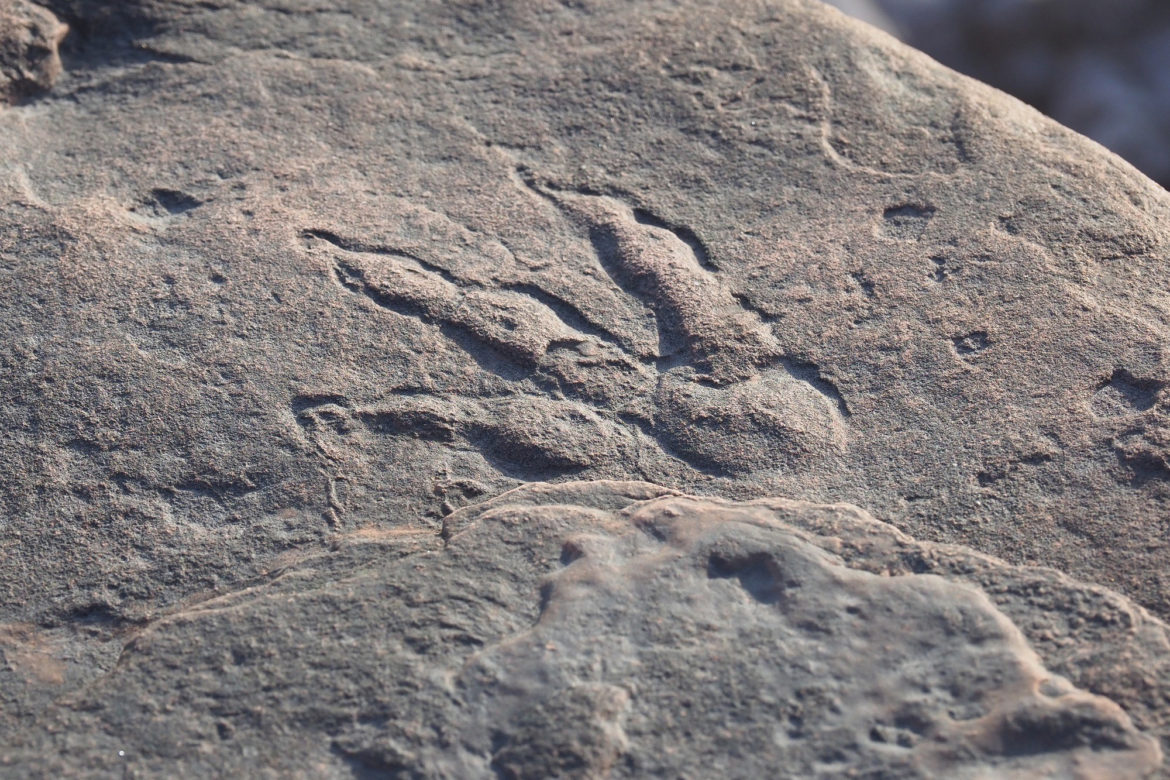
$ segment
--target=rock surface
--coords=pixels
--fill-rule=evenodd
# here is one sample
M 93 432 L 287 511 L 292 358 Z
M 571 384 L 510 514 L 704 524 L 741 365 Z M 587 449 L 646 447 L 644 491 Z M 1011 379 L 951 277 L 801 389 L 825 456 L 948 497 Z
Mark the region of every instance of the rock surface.
M 883 28 L 948 65 L 1017 96 L 1054 118 L 1112 149 L 1166 187 L 1170 185 L 1170 81 L 1164 75 L 1170 71 L 1170 6 L 1160 0 L 1123 0 L 1108 3 L 1081 0 L 829 0 L 835 7 Z
M 363 528 L 336 536 L 331 551 L 290 564 L 256 586 L 190 604 L 134 633 L 111 672 L 45 711 L 8 761 L 51 774 L 77 766 L 150 775 L 248 775 L 257 767 L 321 777 L 381 773 L 423 777 L 679 777 L 695 771 L 732 777 L 841 775 L 916 777 L 1141 777 L 1159 764 L 1158 742 L 1140 732 L 1114 701 L 1076 688 L 1077 676 L 1120 697 L 1139 724 L 1160 736 L 1170 733 L 1170 636 L 1165 625 L 1120 597 L 1070 581 L 1052 570 L 1014 567 L 958 548 L 918 543 L 855 508 L 776 500 L 739 504 L 679 495 L 645 483 L 533 484 L 448 516 L 441 535 L 425 527 Z M 1136 694 L 1129 676 L 1140 667 L 1151 685 Z
M 62 66 L 57 47 L 68 30 L 50 11 L 25 0 L 6 0 L 0 7 L 0 104 L 11 103 L 49 89 L 61 72 Z
M 530 482 L 635 479 L 736 501 L 778 495 L 821 503 L 852 502 L 930 546 L 958 542 L 1017 565 L 1040 564 L 1121 592 L 1115 596 L 1044 573 L 1037 594 L 1064 587 L 1122 604 L 1124 630 L 1158 632 L 1170 609 L 1169 195 L 1122 161 L 1036 112 L 814 2 L 580 2 L 516 3 L 269 0 L 56 2 L 45 5 L 74 32 L 61 43 L 65 71 L 49 93 L 0 111 L 0 432 L 7 479 L 0 490 L 0 729 L 16 774 L 45 749 L 93 762 L 118 739 L 135 741 L 143 768 L 169 757 L 211 774 L 196 753 L 219 733 L 239 766 L 285 756 L 337 765 L 339 754 L 458 772 L 425 753 L 413 721 L 386 721 L 389 703 L 454 684 L 357 661 L 346 677 L 348 639 L 375 654 L 388 617 L 370 591 L 345 599 L 312 577 L 357 566 L 332 541 L 407 533 L 408 547 L 382 547 L 361 576 L 413 592 L 489 598 L 495 569 L 452 565 L 431 535 L 462 508 Z M 1051 668 L 1086 692 L 1042 707 L 1072 707 L 1111 737 L 1084 742 L 1080 715 L 1022 730 L 1060 735 L 1032 756 L 1009 756 L 991 719 L 978 737 L 929 721 L 953 740 L 972 740 L 971 766 L 1115 759 L 1136 770 L 1154 754 L 1133 728 L 1164 738 L 1163 673 L 1136 650 L 1096 653 L 1095 622 L 1073 625 L 1061 655 L 1027 626 L 1077 615 L 1068 599 L 1016 613 L 981 581 L 949 586 L 915 578 L 890 590 L 897 610 L 943 590 L 994 633 L 987 662 L 1026 688 L 1041 673 L 1009 619 Z M 621 771 L 640 749 L 627 720 L 641 703 L 599 671 L 580 691 L 546 687 L 550 720 L 592 711 L 580 761 Z M 628 635 L 636 614 L 670 625 L 681 606 L 630 602 L 614 591 L 610 624 L 572 599 L 557 630 Z M 768 636 L 791 637 L 735 583 L 667 563 L 719 614 L 721 599 Z M 480 619 L 483 643 L 516 634 L 540 602 L 521 587 Z M 789 552 L 871 610 L 888 586 L 836 569 L 798 545 Z M 511 693 L 472 685 L 451 701 L 503 719 Z M 757 644 L 709 669 L 757 684 Z M 467 762 L 504 751 L 505 772 L 543 771 L 472 733 Z M 576 753 L 514 722 L 541 762 Z M 456 731 L 473 725 L 435 700 L 420 721 Z M 235 625 L 193 606 L 218 599 L 249 604 Z M 433 634 L 445 602 L 419 603 L 410 616 Z M 941 757 L 933 743 L 912 749 L 905 765 L 929 771 Z M 436 675 L 454 650 L 409 647 Z M 944 675 L 948 659 L 925 649 L 925 675 Z M 221 669 L 248 661 L 251 671 L 233 683 Z M 391 691 L 365 711 L 373 679 Z M 866 747 L 878 767 L 903 760 Z M 325 735 L 298 748 L 298 729 Z M 1094 695 L 1120 703 L 1133 725 Z

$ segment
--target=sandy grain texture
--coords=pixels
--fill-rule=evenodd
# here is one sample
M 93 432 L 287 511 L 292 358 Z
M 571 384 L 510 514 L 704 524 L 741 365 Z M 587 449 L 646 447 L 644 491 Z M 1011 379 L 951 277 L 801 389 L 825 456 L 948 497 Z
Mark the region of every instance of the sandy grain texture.
M 0 454 L 6 470 L 0 493 L 0 726 L 6 745 L 60 716 L 115 671 L 133 637 L 156 631 L 195 601 L 239 595 L 330 551 L 331 539 L 436 532 L 453 512 L 526 484 L 633 479 L 696 495 L 746 502 L 766 496 L 861 507 L 922 545 L 959 544 L 1018 566 L 1048 566 L 1161 619 L 1170 615 L 1170 334 L 1169 195 L 1114 156 L 1020 104 L 814 2 L 502 2 L 60 0 L 4 6 L 70 28 L 59 47 L 63 71 L 0 112 Z M 1140 730 L 1157 730 L 1166 703 L 1136 706 L 1158 677 L 1134 661 L 1127 688 L 1091 679 L 1098 656 L 1048 656 L 1034 636 L 1030 645 L 1079 688 L 1125 706 Z M 219 636 L 181 642 L 166 662 L 181 677 Z M 316 691 L 304 677 L 267 716 L 282 722 Z M 151 690 L 124 690 L 134 707 L 172 707 L 161 676 Z M 597 717 L 597 756 L 618 756 L 612 716 Z M 469 569 L 441 587 L 477 594 L 491 574 Z M 580 693 L 606 714 L 627 706 L 608 687 Z M 340 692 L 326 703 L 341 723 L 355 712 Z M 1140 738 L 1118 725 L 1136 765 Z M 996 606 L 1022 632 L 1030 618 Z M 4 50 L 0 71 L 24 67 Z
M 769 499 L 745 504 L 686 496 L 647 483 L 598 482 L 533 484 L 448 516 L 442 531 L 350 532 L 334 537 L 332 551 L 284 568 L 262 584 L 189 604 L 133 633 L 111 672 L 47 709 L 8 756 L 9 765 L 49 775 L 82 767 L 89 773 L 218 775 L 264 771 L 318 776 L 505 777 L 783 776 L 966 777 L 1144 777 L 1160 763 L 1159 739 L 1170 735 L 1165 709 L 1170 683 L 1166 625 L 1123 598 L 1043 569 L 1017 567 L 958 548 L 916 542 L 854 507 Z M 1141 668 L 1149 684 L 1138 692 L 1129 676 Z

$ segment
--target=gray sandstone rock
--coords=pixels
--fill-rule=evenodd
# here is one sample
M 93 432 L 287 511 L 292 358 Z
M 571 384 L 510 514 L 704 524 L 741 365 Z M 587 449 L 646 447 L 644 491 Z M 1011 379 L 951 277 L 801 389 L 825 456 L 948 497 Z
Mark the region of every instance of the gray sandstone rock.
M 781 754 L 811 771 L 1020 771 L 1153 767 L 1167 720 L 1164 619 L 1170 612 L 1170 311 L 1166 192 L 1094 143 L 816 2 L 504 2 L 65 0 L 44 4 L 74 32 L 61 43 L 65 70 L 49 92 L 0 111 L 0 460 L 0 756 L 8 773 L 160 771 L 324 774 L 412 767 L 425 774 L 635 771 L 697 764 L 750 773 Z M 791 562 L 822 585 L 823 598 L 780 610 L 742 555 L 707 577 L 708 537 L 746 555 Z M 888 602 L 922 640 L 916 649 L 843 648 L 799 627 L 810 619 L 864 645 L 882 623 L 821 607 L 856 604 L 868 616 Z M 710 497 L 687 505 L 702 539 L 665 520 L 660 541 L 623 513 L 632 503 L 674 491 Z M 556 575 L 549 635 L 609 638 L 559 656 L 535 643 L 541 577 Z M 793 680 L 808 680 L 807 740 L 787 734 L 792 689 L 759 655 L 780 642 Z M 899 533 L 850 510 L 731 510 L 710 508 L 768 496 L 861 506 Z M 962 682 L 953 695 L 981 709 L 969 730 L 942 705 L 941 679 L 976 667 L 1001 676 Z M 686 598 L 694 598 L 727 651 L 717 663 L 696 648 Z M 929 682 L 923 720 L 897 721 L 914 674 Z M 584 565 L 558 563 L 570 533 L 599 536 Z M 530 517 L 507 502 L 547 493 L 569 509 Z M 678 589 L 647 583 L 657 601 L 633 598 L 637 569 L 677 579 Z M 857 657 L 888 660 L 890 691 L 854 668 Z M 1043 666 L 1078 689 L 1038 695 Z M 674 696 L 688 690 L 695 721 L 677 721 Z M 513 686 L 488 684 L 511 664 L 527 668 Z M 857 521 L 831 533 L 809 525 L 829 515 Z M 946 630 L 949 605 L 975 622 Z M 730 685 L 762 697 L 738 707 Z M 480 530 L 443 540 L 464 519 Z M 508 520 L 475 520 L 498 505 Z M 616 488 L 605 479 L 665 485 Z M 607 576 L 578 582 L 596 563 Z
M 644 483 L 532 484 L 447 517 L 441 535 L 424 527 L 358 529 L 333 537 L 331 551 L 291 563 L 253 587 L 197 601 L 136 632 L 108 675 L 47 709 L 8 756 L 11 765 L 49 775 L 72 768 L 151 775 L 251 774 L 260 766 L 278 774 L 447 777 L 831 776 L 845 773 L 877 777 L 1141 777 L 1158 765 L 1160 750 L 1112 700 L 1085 692 L 1044 663 L 1119 695 L 1142 727 L 1163 738 L 1170 728 L 1164 706 L 1170 687 L 1167 627 L 1126 600 L 1043 569 L 1013 567 L 959 548 L 918 543 L 852 507 L 772 500 L 741 504 L 684 496 Z M 1142 668 L 1152 684 L 1136 694 L 1128 677 Z M 1074 619 L 1111 629 L 1075 630 Z

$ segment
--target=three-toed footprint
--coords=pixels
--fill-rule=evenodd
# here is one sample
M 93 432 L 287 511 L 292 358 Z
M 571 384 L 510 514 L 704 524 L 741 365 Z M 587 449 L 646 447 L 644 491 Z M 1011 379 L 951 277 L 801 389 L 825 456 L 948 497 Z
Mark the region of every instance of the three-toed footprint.
M 710 475 L 729 476 L 769 469 L 799 469 L 803 462 L 839 451 L 845 446 L 847 409 L 833 388 L 813 371 L 788 359 L 769 326 L 741 304 L 706 265 L 706 250 L 696 237 L 612 196 L 572 192 L 523 176 L 529 191 L 588 237 L 596 256 L 582 261 L 598 264 L 622 295 L 632 296 L 652 313 L 659 335 L 654 354 L 639 354 L 617 329 L 593 328 L 570 307 L 558 306 L 555 296 L 529 284 L 504 289 L 465 278 L 409 252 L 313 228 L 300 233 L 307 251 L 328 253 L 338 283 L 390 311 L 425 322 L 463 349 L 479 367 L 505 380 L 510 390 L 504 397 L 451 399 L 406 397 L 375 409 L 349 409 L 354 419 L 383 432 L 408 432 L 412 426 L 441 430 L 450 442 L 476 448 L 503 474 L 543 478 L 583 470 L 593 463 L 630 458 L 647 436 L 662 453 Z

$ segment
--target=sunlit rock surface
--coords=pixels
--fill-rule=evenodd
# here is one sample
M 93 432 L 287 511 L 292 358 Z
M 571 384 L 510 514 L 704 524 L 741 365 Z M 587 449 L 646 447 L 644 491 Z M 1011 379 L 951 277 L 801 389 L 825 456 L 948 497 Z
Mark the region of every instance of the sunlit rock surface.
M 1124 162 L 1027 108 L 818 3 L 530 2 L 61 2 L 4 6 L 70 29 L 58 48 L 64 70 L 0 110 L 0 459 L 0 727 L 7 773 L 158 771 L 170 760 L 198 773 L 298 770 L 311 775 L 398 762 L 422 772 L 617 773 L 690 760 L 754 774 L 768 755 L 828 774 L 864 766 L 930 773 L 1153 766 L 1167 711 L 1157 649 L 1170 600 L 1169 196 Z M 825 558 L 793 531 L 732 522 L 726 569 L 679 523 L 650 534 L 613 504 L 600 546 L 561 564 L 566 537 L 519 527 L 515 550 L 498 548 L 489 522 L 462 565 L 437 534 L 468 508 L 530 483 L 593 483 L 566 505 L 593 508 L 600 480 L 636 480 L 716 501 L 767 497 L 860 506 L 923 550 L 954 543 L 1037 573 L 1035 601 L 1016 602 L 962 572 L 900 565 Z M 657 668 L 694 671 L 685 681 L 639 680 L 639 625 L 664 621 L 645 652 L 694 638 L 687 599 L 714 616 L 721 660 L 683 655 Z M 826 589 L 824 605 L 859 606 L 864 616 L 782 598 L 737 551 L 793 562 Z M 542 614 L 539 580 L 564 567 L 546 598 L 547 630 L 607 639 L 568 654 L 512 641 Z M 999 674 L 954 689 L 968 710 L 944 707 L 940 682 L 958 662 Z M 833 688 L 796 714 L 780 668 Z M 881 645 L 884 603 L 907 619 L 906 644 Z M 638 570 L 679 581 L 647 602 L 630 583 Z M 689 721 L 670 698 L 656 711 L 639 690 L 691 691 Z M 538 725 L 589 713 L 570 746 Z M 1097 621 L 1066 591 L 1105 598 L 1117 623 Z M 919 674 L 925 720 L 898 726 Z M 888 683 L 854 669 L 853 658 L 885 659 Z M 815 618 L 854 643 L 843 647 L 799 626 Z M 527 670 L 512 688 L 490 676 L 524 658 Z M 946 629 L 949 599 L 978 619 Z M 377 583 L 346 596 L 337 583 L 352 575 Z M 723 526 L 695 507 L 704 540 Z M 563 528 L 595 533 L 575 508 Z M 368 537 L 369 560 L 343 552 Z M 393 708 L 409 701 L 426 711 L 400 718 Z M 761 650 L 783 640 L 787 661 Z

